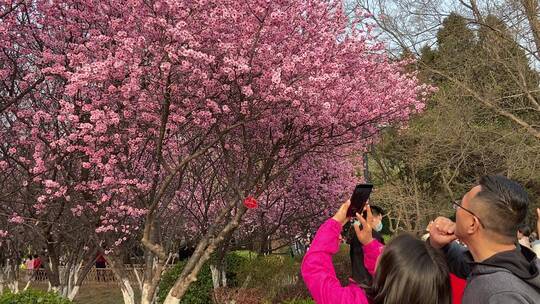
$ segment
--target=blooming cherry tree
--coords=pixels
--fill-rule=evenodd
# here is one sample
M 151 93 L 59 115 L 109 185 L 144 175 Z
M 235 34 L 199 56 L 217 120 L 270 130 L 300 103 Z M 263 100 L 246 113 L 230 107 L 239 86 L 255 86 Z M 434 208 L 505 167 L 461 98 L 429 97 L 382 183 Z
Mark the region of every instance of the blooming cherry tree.
M 248 3 L 230 0 L 216 1 L 136 0 L 92 1 L 84 0 L 53 1 L 29 0 L 6 3 L 2 8 L 0 30 L 0 85 L 2 89 L 2 138 L 7 144 L 1 147 L 0 166 L 20 170 L 21 185 L 25 182 L 32 195 L 26 196 L 25 205 L 32 204 L 33 219 L 47 213 L 49 221 L 61 226 L 55 218 L 83 217 L 84 229 L 89 229 L 113 251 L 140 234 L 140 244 L 145 248 L 146 266 L 142 281 L 142 303 L 152 303 L 171 248 L 161 234 L 161 222 L 172 222 L 170 210 L 185 210 L 202 198 L 218 197 L 206 204 L 215 203 L 208 228 L 202 231 L 195 251 L 164 303 L 178 303 L 208 258 L 239 226 L 253 198 L 259 206 L 249 213 L 273 208 L 303 213 L 302 201 L 324 176 L 310 174 L 314 168 L 326 167 L 335 182 L 321 183 L 329 188 L 310 199 L 333 199 L 341 189 L 352 182 L 347 160 L 375 139 L 381 126 L 405 123 L 409 116 L 423 107 L 423 96 L 429 88 L 419 85 L 414 75 L 406 72 L 403 63 L 390 61 L 384 53 L 383 46 L 369 35 L 369 26 L 343 15 L 342 1 L 255 0 Z M 210 181 L 213 175 L 215 188 L 202 187 L 196 180 Z M 10 214 L 11 221 L 18 221 L 17 215 Z

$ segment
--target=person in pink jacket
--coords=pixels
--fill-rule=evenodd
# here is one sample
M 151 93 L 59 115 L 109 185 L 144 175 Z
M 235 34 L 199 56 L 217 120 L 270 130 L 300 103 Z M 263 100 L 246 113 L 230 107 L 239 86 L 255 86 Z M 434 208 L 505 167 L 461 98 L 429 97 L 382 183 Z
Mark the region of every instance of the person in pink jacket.
M 352 283 L 345 287 L 341 286 L 334 269 L 331 256 L 338 252 L 340 243 L 339 237 L 343 226 L 349 219 L 346 215 L 350 201 L 343 204 L 335 215 L 324 223 L 318 230 L 313 241 L 302 262 L 301 271 L 302 276 L 314 300 L 319 304 L 333 303 L 338 304 L 396 304 L 400 303 L 417 304 L 451 304 L 451 293 L 448 267 L 441 253 L 424 242 L 408 234 L 402 234 L 393 239 L 386 247 L 373 238 L 370 223 L 372 216 L 370 208 L 366 205 L 367 215 L 367 220 L 358 214 L 356 215 L 363 228 L 355 226 L 356 234 L 364 249 L 364 263 L 369 273 L 373 275 L 373 282 L 371 286 L 362 286 Z

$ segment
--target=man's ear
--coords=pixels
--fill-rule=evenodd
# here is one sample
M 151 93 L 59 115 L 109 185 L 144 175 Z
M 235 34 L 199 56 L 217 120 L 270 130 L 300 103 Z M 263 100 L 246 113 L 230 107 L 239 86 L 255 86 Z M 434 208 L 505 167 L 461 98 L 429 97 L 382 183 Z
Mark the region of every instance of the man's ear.
M 472 216 L 472 220 L 469 224 L 467 228 L 467 233 L 472 234 L 473 234 L 478 231 L 481 226 L 479 220 L 476 216 Z

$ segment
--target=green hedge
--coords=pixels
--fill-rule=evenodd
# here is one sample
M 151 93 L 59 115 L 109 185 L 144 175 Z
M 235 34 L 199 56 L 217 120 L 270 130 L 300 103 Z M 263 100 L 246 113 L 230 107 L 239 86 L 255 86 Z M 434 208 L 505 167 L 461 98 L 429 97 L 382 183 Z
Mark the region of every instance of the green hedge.
M 191 284 L 191 285 L 181 301 L 182 304 L 195 304 L 212 303 L 212 297 L 213 283 L 209 265 L 206 263 L 202 268 L 197 277 L 197 281 Z M 233 252 L 226 256 L 227 269 L 226 270 L 227 282 L 229 287 L 238 287 L 240 284 L 238 280 L 237 273 L 249 259 L 247 256 Z M 165 273 L 159 285 L 158 298 L 158 303 L 163 303 L 168 293 L 178 277 L 181 273 L 186 261 L 181 261 Z
M 289 280 L 298 277 L 300 269 L 300 263 L 296 260 L 287 255 L 268 255 L 266 256 L 259 256 L 248 261 L 239 268 L 237 276 L 241 284 L 245 284 L 247 288 L 257 288 L 262 290 L 264 294 L 264 298 L 270 302 L 274 302 L 279 299 L 283 299 L 282 296 L 288 296 L 283 294 L 288 288 L 287 284 Z
M 238 275 L 241 269 L 250 261 L 250 257 L 243 254 L 239 252 L 232 252 L 226 255 L 226 262 L 227 268 L 226 266 L 227 287 L 240 287 L 243 283 Z
M 262 303 L 266 301 L 270 303 L 278 302 L 292 304 L 314 304 L 312 300 L 308 299 L 310 295 L 301 278 L 295 283 L 291 285 L 284 285 L 290 279 L 299 276 L 301 257 L 293 258 L 287 255 L 275 255 L 259 256 L 255 253 L 235 251 L 226 255 L 226 272 L 228 289 L 233 290 L 256 290 L 260 292 L 259 296 Z M 190 287 L 181 301 L 182 304 L 193 304 L 212 303 L 213 297 L 213 285 L 209 263 L 206 263 L 198 274 L 197 280 Z M 186 262 L 182 261 L 166 272 L 161 280 L 158 293 L 158 303 L 163 303 L 168 293 L 181 272 Z M 348 255 L 343 254 L 344 260 L 348 260 Z
M 211 293 L 213 286 L 210 269 L 208 265 L 204 265 L 199 273 L 195 282 L 191 284 L 189 288 L 180 303 L 185 304 L 202 304 L 211 303 Z M 165 273 L 162 278 L 159 286 L 158 297 L 158 303 L 163 303 L 168 293 L 176 281 L 187 261 L 181 261 Z
M 24 291 L 20 293 L 15 294 L 8 292 L 0 295 L 0 304 L 72 304 L 73 302 L 54 293 L 35 290 L 31 290 Z

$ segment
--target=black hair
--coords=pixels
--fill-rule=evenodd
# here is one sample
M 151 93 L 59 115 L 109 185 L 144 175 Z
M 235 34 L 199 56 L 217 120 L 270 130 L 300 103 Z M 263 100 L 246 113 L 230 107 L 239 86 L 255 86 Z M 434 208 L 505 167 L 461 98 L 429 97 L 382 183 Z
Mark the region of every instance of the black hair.
M 381 207 L 374 205 L 370 205 L 371 210 L 374 215 L 384 215 L 384 211 Z
M 479 182 L 481 189 L 475 197 L 483 202 L 485 207 L 480 217 L 486 229 L 493 231 L 498 234 L 505 237 L 510 243 L 515 239 L 518 227 L 525 219 L 528 207 L 529 201 L 528 195 L 525 189 L 520 184 L 501 175 L 491 175 L 482 177 Z
M 373 215 L 376 216 L 380 215 L 384 216 L 384 211 L 381 207 L 373 205 L 370 205 L 370 209 L 371 209 Z M 362 214 L 363 217 L 366 218 L 367 218 L 367 211 L 363 211 Z
M 450 273 L 442 252 L 409 234 L 404 233 L 394 238 L 385 248 L 380 258 L 372 284 L 366 291 L 371 304 L 396 304 L 400 303 L 419 304 L 451 304 Z
M 531 234 L 531 229 L 528 225 L 524 224 L 520 224 L 518 228 L 518 231 L 522 233 L 524 236 L 529 237 Z

